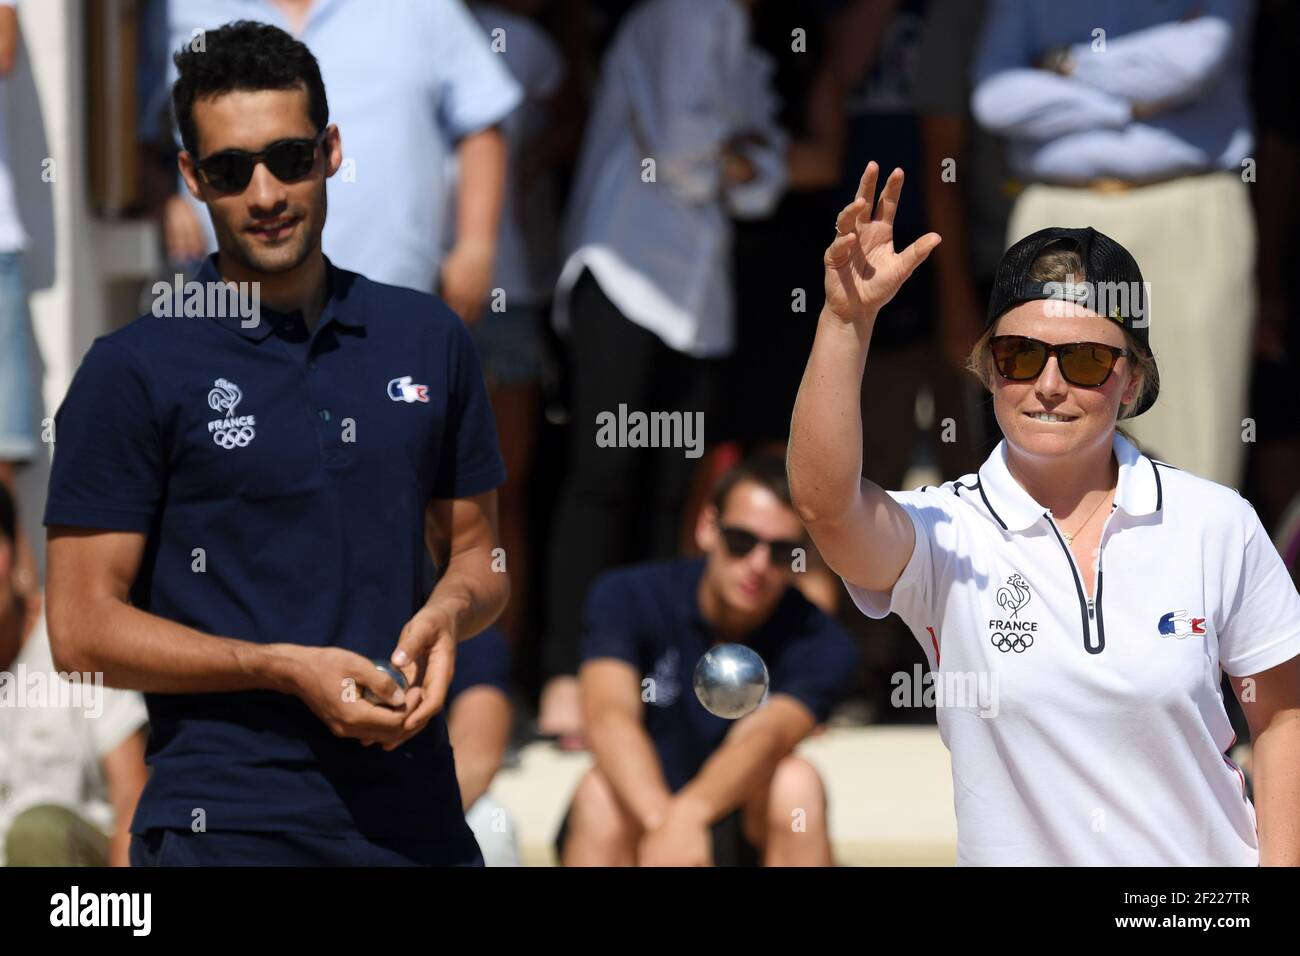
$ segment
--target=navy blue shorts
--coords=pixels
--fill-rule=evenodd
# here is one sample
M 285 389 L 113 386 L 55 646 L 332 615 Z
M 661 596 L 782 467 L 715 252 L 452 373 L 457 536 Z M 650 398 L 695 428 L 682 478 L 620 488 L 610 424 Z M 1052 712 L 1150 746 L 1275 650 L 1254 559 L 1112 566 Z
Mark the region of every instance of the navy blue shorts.
M 275 866 L 298 867 L 359 866 L 483 866 L 484 862 L 476 843 L 397 840 L 382 845 L 358 835 L 336 837 L 301 833 L 242 831 L 216 831 L 198 832 L 176 828 L 153 828 L 132 836 L 129 853 L 131 867 L 165 866 Z

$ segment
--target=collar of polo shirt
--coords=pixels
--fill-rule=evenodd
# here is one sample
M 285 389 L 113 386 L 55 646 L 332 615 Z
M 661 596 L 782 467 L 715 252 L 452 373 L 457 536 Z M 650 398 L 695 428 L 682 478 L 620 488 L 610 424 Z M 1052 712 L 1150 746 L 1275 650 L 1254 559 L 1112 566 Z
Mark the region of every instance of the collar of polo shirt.
M 361 310 L 347 308 L 348 293 L 351 285 L 348 274 L 334 267 L 328 257 L 324 257 L 328 295 L 316 328 L 322 328 L 331 320 L 353 327 L 364 326 Z M 261 305 L 258 323 L 246 327 L 241 316 L 220 316 L 214 317 L 219 324 L 255 342 L 262 342 L 275 327 L 292 315 L 300 316 L 300 312 L 285 313 Z M 219 282 L 222 278 L 216 263 L 218 253 L 213 253 L 206 258 L 192 280 L 198 283 Z
M 978 489 L 986 507 L 1004 530 L 1011 532 L 1022 532 L 1034 526 L 1048 512 L 1016 480 L 1007 467 L 1007 443 L 1004 439 L 980 468 Z M 1114 504 L 1132 516 L 1148 515 L 1161 510 L 1163 496 L 1156 465 L 1138 450 L 1136 446 L 1117 431 L 1113 437 L 1113 448 L 1118 464 L 1118 476 Z

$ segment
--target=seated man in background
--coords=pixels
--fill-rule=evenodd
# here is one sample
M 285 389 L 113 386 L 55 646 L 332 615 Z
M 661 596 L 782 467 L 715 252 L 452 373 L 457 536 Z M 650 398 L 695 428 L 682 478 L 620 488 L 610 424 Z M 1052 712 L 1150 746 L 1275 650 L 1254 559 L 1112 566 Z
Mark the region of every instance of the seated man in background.
M 0 484 L 0 866 L 126 866 L 128 861 L 129 825 L 146 778 L 144 759 L 146 710 L 140 694 L 106 688 L 100 682 L 84 681 L 79 688 L 61 679 L 54 668 L 43 616 L 31 617 L 15 586 L 15 518 L 12 498 Z
M 493 626 L 458 647 L 455 672 L 447 696 L 448 730 L 454 754 L 455 768 L 467 821 L 478 843 L 487 866 L 519 866 L 516 826 L 507 812 L 488 792 L 493 779 L 501 766 L 511 733 L 512 711 L 509 695 L 510 651 L 503 633 Z
M 848 634 L 793 587 L 794 574 L 804 569 L 806 534 L 791 504 L 783 460 L 766 456 L 749 459 L 724 475 L 698 521 L 695 538 L 705 557 L 642 564 L 605 573 L 592 586 L 587 601 L 579 678 L 595 764 L 580 781 L 556 842 L 564 865 L 831 865 L 824 786 L 815 768 L 792 750 L 826 718 L 854 672 L 857 652 Z M 767 702 L 734 724 L 705 710 L 691 689 L 694 666 L 710 646 L 722 642 L 744 643 L 763 657 L 771 676 Z

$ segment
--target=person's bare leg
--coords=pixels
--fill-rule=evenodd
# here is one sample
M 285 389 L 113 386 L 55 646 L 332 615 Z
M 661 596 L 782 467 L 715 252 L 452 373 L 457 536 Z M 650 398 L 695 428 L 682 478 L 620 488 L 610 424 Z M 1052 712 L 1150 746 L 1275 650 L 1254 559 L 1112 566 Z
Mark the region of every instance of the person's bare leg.
M 561 863 L 565 866 L 634 866 L 636 862 L 636 849 L 642 830 L 620 801 L 599 770 L 592 766 L 579 782 L 571 805 L 568 828 L 561 854 Z
M 821 779 L 815 768 L 801 756 L 789 755 L 779 763 L 767 786 L 743 808 L 742 825 L 747 839 L 762 850 L 764 866 L 832 866 L 832 855 L 827 820 L 826 795 Z
M 30 618 L 34 618 L 40 614 L 42 595 L 35 553 L 20 519 L 16 517 L 15 535 L 16 539 L 12 582 L 15 593 L 23 603 Z M 17 498 L 14 463 L 0 460 L 0 482 L 8 492 L 17 507 Z

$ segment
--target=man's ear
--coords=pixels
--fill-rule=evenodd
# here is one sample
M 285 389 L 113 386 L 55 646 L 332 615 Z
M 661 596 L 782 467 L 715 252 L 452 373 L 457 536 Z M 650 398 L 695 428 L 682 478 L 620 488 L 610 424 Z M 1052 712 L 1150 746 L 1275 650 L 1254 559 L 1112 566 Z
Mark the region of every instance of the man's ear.
M 341 134 L 337 124 L 329 124 L 326 129 L 326 134 L 322 144 L 326 162 L 326 178 L 333 177 L 341 166 L 344 157 L 341 140 Z
M 695 531 L 695 541 L 698 548 L 705 553 L 710 553 L 717 545 L 719 536 L 718 529 L 718 510 L 713 504 L 707 504 L 701 509 L 697 519 Z
M 192 156 L 188 151 L 182 150 L 178 155 L 178 166 L 189 192 L 194 199 L 200 202 L 205 202 L 202 194 L 198 171 Z

